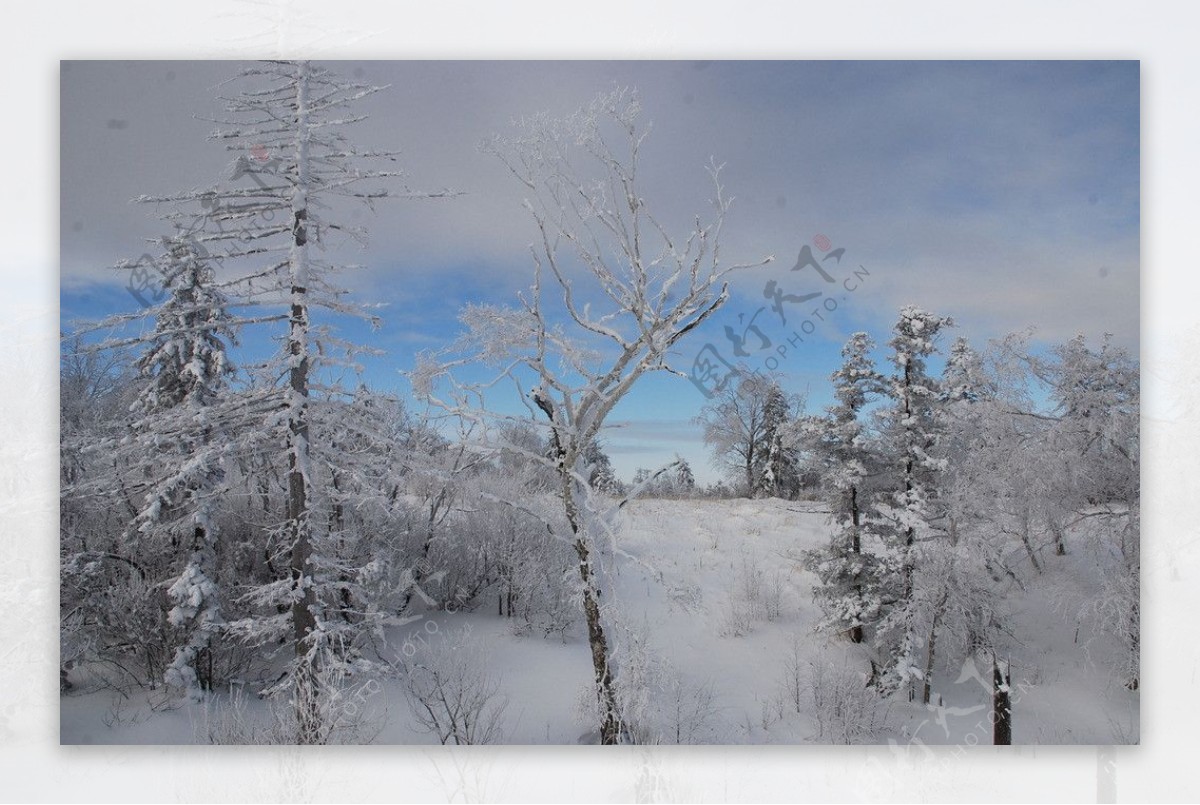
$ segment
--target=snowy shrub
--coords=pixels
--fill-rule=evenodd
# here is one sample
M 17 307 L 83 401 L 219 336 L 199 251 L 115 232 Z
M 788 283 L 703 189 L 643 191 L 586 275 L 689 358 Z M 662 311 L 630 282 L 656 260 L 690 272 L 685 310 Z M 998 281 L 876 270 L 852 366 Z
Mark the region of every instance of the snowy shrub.
M 774 724 L 783 719 L 786 708 L 786 700 L 781 692 L 777 692 L 773 695 L 769 695 L 765 698 L 755 697 L 759 704 L 760 724 L 763 731 L 769 731 Z
M 773 622 L 779 619 L 782 613 L 783 583 L 782 572 L 778 569 L 768 572 L 748 555 L 744 553 L 735 569 L 734 579 L 727 596 L 727 607 L 722 616 L 721 635 L 734 637 L 743 636 L 754 630 L 757 623 L 764 621 Z
M 494 576 L 494 563 L 492 545 L 495 539 L 495 530 L 489 522 L 496 514 L 487 508 L 448 519 L 439 532 L 425 560 L 433 575 L 427 575 L 422 584 L 423 592 L 435 600 L 438 608 L 471 611 L 478 605 L 481 593 L 492 584 Z
M 348 745 L 369 744 L 377 738 L 387 718 L 387 704 L 380 695 L 382 684 L 375 679 L 353 680 L 339 670 L 325 669 L 319 672 L 317 685 L 307 689 L 300 686 L 292 690 L 303 690 L 302 697 L 320 691 L 316 702 L 296 701 L 295 697 L 248 698 L 243 685 L 230 686 L 229 693 L 205 698 L 199 720 L 192 722 L 197 743 L 228 745 L 285 745 L 298 743 L 296 711 L 297 706 L 313 706 L 317 710 L 322 729 L 315 743 Z
M 569 546 L 547 533 L 544 523 L 529 515 L 492 503 L 488 507 L 476 530 L 476 536 L 482 546 L 478 548 L 490 558 L 491 583 L 486 592 L 495 595 L 495 612 L 510 619 L 510 629 L 516 634 L 558 635 L 562 639 L 581 620 L 577 597 L 578 578 L 577 560 Z
M 512 618 L 511 629 L 516 634 L 540 633 L 546 637 L 557 635 L 565 641 L 567 635 L 580 621 L 579 608 L 576 600 L 577 584 L 570 567 L 563 565 L 556 569 L 548 571 L 531 563 L 524 563 L 514 570 L 513 579 L 516 596 L 510 604 L 509 614 Z
M 70 651 L 74 660 L 89 660 L 95 663 L 94 677 L 103 685 L 123 691 L 131 687 L 159 688 L 174 655 L 173 629 L 166 618 L 169 606 L 165 592 L 148 581 L 142 565 L 112 554 L 83 551 L 62 565 L 61 580 L 64 600 L 70 599 L 74 607 L 63 615 L 64 636 L 86 638 L 64 643 L 64 651 Z
M 731 592 L 727 599 L 727 607 L 722 616 L 720 632 L 722 636 L 733 637 L 740 637 L 750 633 L 754 628 L 757 621 L 755 602 L 744 599 L 735 592 Z
M 227 697 L 206 699 L 203 703 L 199 720 L 193 720 L 193 731 L 196 743 L 204 743 L 218 745 L 245 745 L 278 743 L 278 740 L 268 740 L 267 723 L 256 723 L 254 715 L 250 714 L 244 690 L 240 686 L 231 690 Z
M 803 659 L 802 645 L 799 636 L 793 636 L 789 652 L 784 658 L 783 673 L 779 681 L 780 698 L 797 713 L 802 713 L 807 700 L 806 696 L 809 682 L 806 664 Z
M 672 464 L 654 471 L 644 468 L 637 469 L 632 479 L 632 492 L 639 498 L 654 498 L 685 499 L 697 497 L 697 490 L 694 475 L 689 463 L 684 458 L 677 458 Z
M 700 744 L 714 742 L 716 735 L 716 717 L 718 713 L 715 701 L 715 694 L 712 682 L 691 683 L 678 677 L 672 677 L 666 686 L 661 703 L 664 729 L 662 734 L 664 743 L 683 744 Z
M 814 663 L 810 665 L 809 684 L 818 731 L 816 737 L 819 742 L 837 744 L 874 743 L 887 728 L 890 706 L 868 687 L 864 675 L 841 665 L 829 663 Z
M 153 710 L 130 705 L 129 697 L 121 693 L 112 696 L 109 708 L 101 717 L 101 721 L 109 730 L 135 726 L 147 720 Z
M 465 640 L 471 632 L 467 630 L 457 638 L 424 642 L 411 659 L 403 660 L 404 688 L 414 718 L 423 729 L 435 735 L 441 744 L 467 745 L 501 743 L 504 739 L 503 721 L 508 702 L 507 697 L 500 693 L 500 681 L 488 668 L 483 653 Z
M 669 744 L 701 744 L 715 741 L 718 710 L 712 681 L 691 681 L 652 650 L 645 635 L 637 629 L 629 629 L 618 653 L 620 660 L 616 681 L 617 698 L 624 742 L 640 745 Z M 599 710 L 594 688 L 589 688 L 580 698 L 580 713 L 588 724 L 594 721 Z
M 342 666 L 320 667 L 312 683 L 292 685 L 289 699 L 277 698 L 272 700 L 273 734 L 281 737 L 280 743 L 291 744 L 311 743 L 324 744 L 364 744 L 373 742 L 387 721 L 387 701 L 378 695 L 383 687 L 375 678 L 364 679 L 348 674 Z M 306 736 L 299 734 L 309 724 L 316 724 L 318 731 L 316 736 Z M 301 711 L 314 714 L 314 718 L 299 720 L 296 714 Z
M 779 619 L 782 614 L 783 580 L 782 571 L 775 569 L 766 573 L 762 595 L 762 615 L 769 622 L 773 622 Z

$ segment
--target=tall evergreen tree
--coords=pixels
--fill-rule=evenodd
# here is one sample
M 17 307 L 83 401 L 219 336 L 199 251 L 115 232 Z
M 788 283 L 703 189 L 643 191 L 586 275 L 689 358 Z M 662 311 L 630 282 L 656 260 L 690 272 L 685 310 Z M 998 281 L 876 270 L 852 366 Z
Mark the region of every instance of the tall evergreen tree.
M 675 485 L 679 494 L 685 496 L 691 496 L 695 491 L 695 477 L 689 463 L 684 459 L 680 458 L 676 469 L 675 478 Z
M 965 337 L 959 336 L 953 342 L 948 352 L 947 359 L 942 378 L 941 399 L 944 403 L 966 402 L 971 403 L 994 396 L 995 391 L 993 381 L 986 376 L 981 357 L 970 345 Z
M 876 631 L 875 640 L 883 665 L 882 685 L 899 685 L 921 675 L 916 654 L 924 640 L 924 622 L 939 605 L 929 590 L 916 588 L 917 570 L 923 547 L 938 530 L 935 499 L 939 491 L 939 474 L 946 469 L 945 459 L 938 454 L 938 407 L 941 394 L 940 383 L 928 373 L 927 360 L 934 354 L 939 333 L 954 322 L 910 305 L 902 309 L 889 342 L 895 373 L 888 386 L 889 406 L 884 412 L 883 431 L 895 481 L 890 500 L 880 501 L 875 508 L 879 531 L 884 543 L 883 599 L 888 608 Z
M 830 507 L 833 533 L 829 546 L 806 554 L 806 565 L 817 574 L 821 582 L 815 593 L 826 615 L 823 627 L 847 633 L 854 644 L 863 642 L 863 627 L 879 617 L 879 566 L 873 554 L 863 548 L 863 519 L 868 507 L 864 486 L 865 480 L 878 459 L 868 440 L 863 421 L 865 405 L 883 390 L 883 379 L 876 369 L 870 355 L 874 345 L 868 334 L 859 332 L 852 335 L 842 350 L 843 365 L 832 374 L 836 404 L 830 407 L 825 416 L 807 418 L 803 424 L 804 437 L 821 469 L 825 494 Z
M 273 538 L 289 546 L 288 577 L 263 586 L 250 597 L 264 615 L 237 624 L 240 633 L 261 642 L 289 639 L 295 655 L 285 679 L 297 716 L 297 742 L 310 744 L 324 740 L 328 726 L 321 723 L 320 682 L 323 667 L 331 664 L 335 673 L 356 661 L 362 634 L 373 628 L 370 618 L 353 624 L 327 618 L 327 608 L 341 608 L 344 569 L 337 554 L 340 541 L 318 527 L 317 509 L 330 501 L 322 468 L 334 472 L 344 458 L 327 434 L 313 433 L 313 405 L 353 397 L 353 389 L 342 388 L 330 367 L 356 368 L 353 355 L 362 349 L 332 337 L 329 327 L 314 325 L 313 314 L 367 316 L 361 308 L 346 302 L 335 277 L 345 266 L 322 257 L 336 254 L 346 237 L 363 242 L 366 232 L 339 219 L 354 205 L 367 205 L 399 194 L 385 185 L 401 175 L 387 165 L 395 161 L 395 152 L 357 148 L 342 131 L 365 118 L 355 106 L 382 88 L 340 79 L 328 70 L 304 61 L 260 63 L 242 70 L 235 83 L 242 91 L 224 99 L 225 115 L 211 137 L 237 155 L 229 179 L 214 188 L 140 200 L 172 205 L 171 220 L 200 222 L 189 234 L 195 244 L 218 255 L 232 274 L 223 285 L 242 303 L 265 311 L 242 324 L 284 323 L 280 352 L 257 372 L 258 387 L 242 401 L 261 416 L 255 444 L 285 466 L 287 503 Z M 429 197 L 404 191 L 406 197 Z
M 151 327 L 130 336 L 116 336 L 87 348 L 96 351 L 141 350 L 135 361 L 134 396 L 119 431 L 88 446 L 89 452 L 105 454 L 104 471 L 67 486 L 64 493 L 79 496 L 123 490 L 130 516 L 115 556 L 128 556 L 150 593 L 149 600 L 138 604 L 162 612 L 164 623 L 160 646 L 172 655 L 163 668 L 163 681 L 194 698 L 213 686 L 210 647 L 224 625 L 217 575 L 218 526 L 215 519 L 216 499 L 223 489 L 225 455 L 230 435 L 239 429 L 239 410 L 226 392 L 234 369 L 227 348 L 236 342 L 236 322 L 228 311 L 229 301 L 215 281 L 211 256 L 187 236 L 160 237 L 154 258 L 122 263 L 121 268 L 146 272 L 165 294 L 161 302 L 133 313 L 112 316 L 88 330 L 127 330 L 151 321 Z
M 790 399 L 775 379 L 765 381 L 765 397 L 762 408 L 762 425 L 761 442 L 756 452 L 758 463 L 755 474 L 755 496 L 792 498 L 799 492 L 799 477 L 798 460 L 793 442 L 792 433 L 796 411 L 799 406 L 796 400 Z
M 165 681 L 192 693 L 212 686 L 212 674 L 204 667 L 214 638 L 224 624 L 216 570 L 218 538 L 214 498 L 224 477 L 223 452 L 228 434 L 223 432 L 227 411 L 211 410 L 222 402 L 226 384 L 234 370 L 226 350 L 236 339 L 226 296 L 214 286 L 214 274 L 206 255 L 186 238 L 163 238 L 165 249 L 163 279 L 167 296 L 157 313 L 153 341 L 136 366 L 146 385 L 133 406 L 140 416 L 132 425 L 140 449 L 173 456 L 170 468 L 146 496 L 147 506 L 139 515 L 141 533 L 169 532 L 171 543 L 189 546 L 185 568 L 167 589 L 172 608 L 167 616 L 172 625 L 188 630 L 185 643 L 177 649 Z

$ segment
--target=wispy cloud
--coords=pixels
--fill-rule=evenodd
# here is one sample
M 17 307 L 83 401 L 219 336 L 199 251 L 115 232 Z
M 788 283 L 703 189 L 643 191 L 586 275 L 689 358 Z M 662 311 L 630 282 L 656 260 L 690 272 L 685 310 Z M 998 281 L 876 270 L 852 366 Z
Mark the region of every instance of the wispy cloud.
M 390 383 L 417 351 L 454 337 L 457 310 L 467 301 L 512 302 L 531 279 L 527 247 L 537 234 L 521 205 L 522 191 L 499 162 L 476 148 L 518 116 L 542 110 L 567 112 L 613 84 L 638 85 L 652 130 L 642 162 L 643 195 L 668 227 L 685 227 L 712 195 L 702 168 L 712 156 L 726 163 L 724 182 L 735 199 L 722 252 L 729 261 L 776 254 L 776 264 L 738 279 L 732 301 L 679 354 L 684 369 L 701 343 L 727 344 L 722 326 L 762 306 L 765 279 L 799 281 L 789 270 L 801 246 L 820 232 L 847 250 L 845 270 L 860 264 L 871 270 L 871 281 L 781 367 L 798 386 L 823 382 L 840 338 L 861 327 L 885 338 L 897 307 L 910 301 L 957 317 L 960 332 L 977 341 L 1034 325 L 1047 340 L 1112 331 L 1121 344 L 1137 349 L 1139 328 L 1140 104 L 1137 62 L 714 62 L 703 66 L 673 62 L 345 62 L 333 68 L 391 88 L 371 98 L 355 134 L 363 145 L 402 149 L 409 187 L 465 191 L 452 201 L 389 203 L 355 221 L 371 228 L 369 249 L 335 249 L 335 255 L 367 266 L 343 278 L 359 299 L 385 303 L 383 330 L 368 336 L 390 352 L 382 369 Z M 231 156 L 204 139 L 210 125 L 197 119 L 215 112 L 214 87 L 236 69 L 228 62 L 65 62 L 62 73 L 61 246 L 64 317 L 132 304 L 109 265 L 144 251 L 143 240 L 161 233 L 150 209 L 127 203 L 133 196 L 208 185 L 226 168 Z M 667 456 L 678 447 L 703 460 L 698 429 L 688 424 L 705 400 L 684 379 L 643 384 L 605 436 L 621 462 Z

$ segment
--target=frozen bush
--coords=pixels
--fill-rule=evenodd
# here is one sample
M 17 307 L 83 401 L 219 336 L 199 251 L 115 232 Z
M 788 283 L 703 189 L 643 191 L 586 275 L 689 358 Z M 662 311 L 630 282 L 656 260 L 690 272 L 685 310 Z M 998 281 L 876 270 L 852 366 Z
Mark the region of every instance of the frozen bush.
M 504 739 L 503 718 L 509 701 L 500 691 L 500 680 L 487 667 L 483 653 L 463 639 L 470 634 L 468 630 L 458 637 L 424 642 L 411 659 L 404 659 L 403 666 L 405 692 L 414 717 L 420 726 L 437 737 L 440 743 L 461 745 L 501 743 Z
M 865 675 L 831 663 L 814 663 L 810 665 L 809 684 L 818 729 L 817 740 L 824 743 L 841 744 L 855 744 L 875 742 L 887 727 L 890 708 L 866 683 Z

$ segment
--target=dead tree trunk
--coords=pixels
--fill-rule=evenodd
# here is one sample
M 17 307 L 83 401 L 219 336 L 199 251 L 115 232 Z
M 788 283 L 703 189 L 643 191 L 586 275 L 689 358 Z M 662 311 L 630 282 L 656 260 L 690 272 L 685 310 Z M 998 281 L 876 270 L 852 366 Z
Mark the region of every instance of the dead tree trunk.
M 291 610 L 294 648 L 296 654 L 295 701 L 299 743 L 318 743 L 321 735 L 318 680 L 318 652 L 313 643 L 317 631 L 316 616 L 317 605 L 313 581 L 309 483 L 309 359 L 308 350 L 309 316 L 307 293 L 308 272 L 307 219 L 309 172 L 309 97 L 308 64 L 297 65 L 296 96 L 296 144 L 297 176 L 292 198 L 293 238 L 289 258 L 292 285 L 288 345 L 291 362 L 290 368 L 288 494 L 287 518 L 292 545 L 290 569 L 296 592 Z

